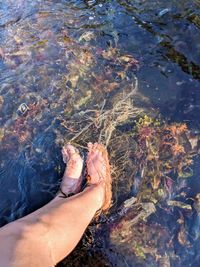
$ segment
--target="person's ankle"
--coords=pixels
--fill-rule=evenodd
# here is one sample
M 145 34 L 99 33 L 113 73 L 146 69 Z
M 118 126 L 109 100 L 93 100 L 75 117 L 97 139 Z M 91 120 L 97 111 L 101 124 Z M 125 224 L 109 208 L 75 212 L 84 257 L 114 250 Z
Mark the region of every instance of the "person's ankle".
M 105 187 L 103 182 L 101 182 L 97 184 L 90 184 L 87 186 L 85 190 L 93 190 L 95 191 L 94 198 L 94 202 L 96 207 L 96 211 L 100 210 L 102 207 L 104 203 L 105 193 Z

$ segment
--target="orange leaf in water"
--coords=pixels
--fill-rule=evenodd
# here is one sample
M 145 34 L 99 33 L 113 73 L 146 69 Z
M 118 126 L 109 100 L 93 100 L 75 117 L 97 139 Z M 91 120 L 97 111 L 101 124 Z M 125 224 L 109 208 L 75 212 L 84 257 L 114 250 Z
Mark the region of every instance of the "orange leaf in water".
M 185 153 L 184 147 L 181 145 L 176 144 L 172 146 L 172 150 L 175 156 L 182 153 Z
M 166 127 L 166 130 L 169 130 L 172 134 L 174 136 L 181 134 L 187 131 L 187 125 L 185 124 L 176 124 Z
M 177 130 L 179 134 L 186 132 L 188 129 L 186 124 L 181 124 L 178 126 L 178 130 Z

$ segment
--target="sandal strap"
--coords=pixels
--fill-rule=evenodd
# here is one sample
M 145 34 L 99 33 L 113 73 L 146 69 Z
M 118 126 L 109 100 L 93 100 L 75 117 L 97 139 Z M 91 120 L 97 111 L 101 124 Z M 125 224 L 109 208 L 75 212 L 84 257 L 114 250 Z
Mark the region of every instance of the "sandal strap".
M 63 194 L 61 195 L 63 196 L 59 195 L 60 198 L 66 198 L 70 197 L 74 195 L 74 193 L 71 193 L 67 194 L 63 192 L 61 188 L 59 189 L 59 193 Z

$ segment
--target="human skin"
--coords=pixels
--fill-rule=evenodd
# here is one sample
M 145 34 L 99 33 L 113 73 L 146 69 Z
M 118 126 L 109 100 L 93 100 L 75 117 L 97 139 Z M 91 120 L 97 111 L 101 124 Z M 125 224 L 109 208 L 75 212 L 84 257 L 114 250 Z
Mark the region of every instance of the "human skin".
M 102 152 L 102 145 L 94 144 L 89 143 L 89 152 L 87 162 L 87 169 L 90 176 L 90 182 L 85 190 L 71 197 L 63 198 L 61 192 L 50 202 L 46 205 L 32 213 L 20 219 L 10 223 L 0 229 L 0 266 L 5 267 L 50 267 L 54 266 L 71 252 L 75 247 L 81 238 L 85 230 L 98 210 L 104 205 L 106 190 L 106 183 L 107 175 L 105 166 L 107 160 Z M 62 191 L 66 194 L 75 193 L 79 190 L 80 185 L 83 162 L 80 156 L 75 150 L 74 146 L 68 146 L 63 152 L 64 159 L 69 163 L 66 169 L 61 186 Z

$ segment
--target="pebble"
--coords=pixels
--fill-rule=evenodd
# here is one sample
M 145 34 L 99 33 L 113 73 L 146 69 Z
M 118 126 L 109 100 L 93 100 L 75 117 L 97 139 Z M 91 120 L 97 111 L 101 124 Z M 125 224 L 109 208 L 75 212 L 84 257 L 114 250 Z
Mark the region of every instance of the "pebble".
M 159 18 L 160 17 L 161 17 L 171 11 L 172 10 L 168 8 L 166 8 L 162 10 L 158 13 Z
M 18 108 L 17 113 L 20 115 L 24 115 L 29 109 L 27 105 L 25 104 L 27 103 L 22 103 Z

